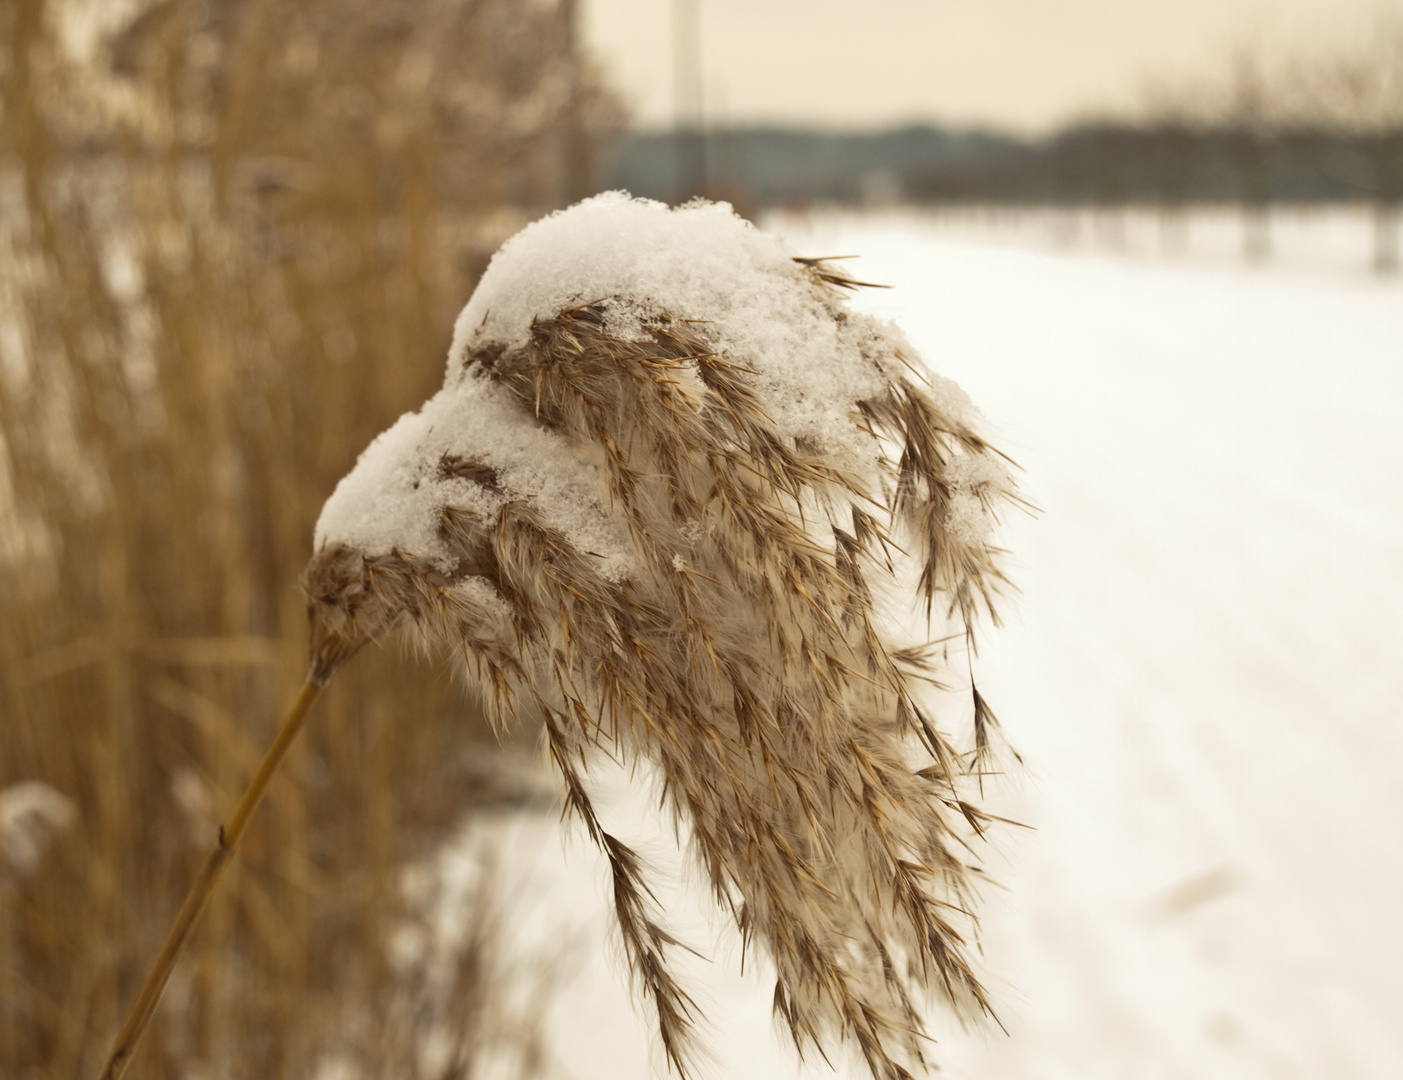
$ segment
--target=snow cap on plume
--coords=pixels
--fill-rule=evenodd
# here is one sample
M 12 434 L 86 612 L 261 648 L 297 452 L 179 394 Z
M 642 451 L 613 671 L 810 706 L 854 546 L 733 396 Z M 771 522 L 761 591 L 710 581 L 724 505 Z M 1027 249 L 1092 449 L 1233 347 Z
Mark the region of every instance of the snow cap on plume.
M 973 753 L 954 747 L 918 691 L 934 663 L 931 651 L 895 639 L 886 610 L 903 588 L 936 617 L 969 629 L 1002 579 L 988 538 L 997 508 L 1016 494 L 1005 462 L 976 431 L 978 416 L 958 387 L 925 371 L 897 329 L 844 305 L 853 282 L 827 262 L 801 258 L 721 205 L 698 201 L 676 209 L 610 192 L 532 224 L 502 246 L 457 322 L 443 390 L 375 439 L 324 506 L 306 576 L 317 670 L 324 679 L 363 644 L 400 625 L 457 654 L 502 723 L 523 707 L 543 716 L 551 755 L 565 782 L 565 801 L 603 851 L 612 871 L 616 917 L 636 981 L 655 1007 L 668 1059 L 685 1072 L 696 1008 L 668 966 L 673 946 L 636 854 L 599 824 L 582 767 L 595 746 L 652 764 L 719 903 L 776 968 L 775 1010 L 800 1047 L 850 1042 L 878 1077 L 899 1077 L 924 1065 L 922 1003 L 929 988 L 963 1011 L 988 1011 L 957 923 L 971 903 L 968 841 L 986 822 L 966 791 L 986 748 L 990 714 L 977 694 Z

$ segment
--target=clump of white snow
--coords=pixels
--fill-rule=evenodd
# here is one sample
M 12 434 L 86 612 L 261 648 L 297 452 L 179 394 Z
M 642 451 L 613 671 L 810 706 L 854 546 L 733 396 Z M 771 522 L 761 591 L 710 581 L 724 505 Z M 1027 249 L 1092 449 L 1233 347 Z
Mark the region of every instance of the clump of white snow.
M 952 491 L 946 509 L 946 528 L 950 535 L 967 544 L 986 543 L 996 523 L 990 507 L 999 491 L 1006 490 L 1010 482 L 1008 471 L 994 456 L 965 454 L 951 458 L 945 475 Z
M 794 252 L 781 240 L 737 217 L 726 203 L 693 202 L 677 209 L 611 191 L 533 223 L 502 245 L 456 324 L 449 365 L 449 382 L 461 376 L 468 353 L 489 343 L 526 344 L 534 320 L 551 318 L 567 307 L 608 301 L 606 328 L 624 339 L 646 339 L 648 323 L 663 315 L 685 320 L 707 337 L 717 353 L 755 371 L 772 417 L 782 432 L 832 451 L 862 445 L 851 419 L 854 400 L 882 392 L 887 373 L 902 369 L 895 353 L 905 342 L 886 322 L 850 311 L 829 291 L 815 288 L 808 269 L 794 261 Z
M 915 354 L 895 326 L 847 308 L 834 289 L 821 286 L 783 241 L 756 229 L 725 205 L 697 201 L 677 209 L 612 191 L 531 224 L 501 247 L 456 323 L 445 387 L 418 412 L 407 414 L 372 443 L 329 500 L 316 527 L 316 546 L 340 542 L 370 555 L 404 551 L 450 570 L 452 558 L 438 531 L 444 506 L 464 507 L 490 517 L 509 499 L 524 498 L 578 548 L 601 556 L 603 574 L 616 581 L 628 575 L 634 562 L 627 529 L 610 511 L 600 470 L 522 410 L 519 404 L 470 362 L 479 349 L 520 347 L 529 343 L 533 324 L 579 305 L 600 305 L 608 333 L 624 340 L 646 341 L 660 320 L 685 321 L 717 354 L 752 373 L 779 433 L 829 452 L 842 466 L 863 473 L 873 468 L 879 450 L 857 422 L 855 402 L 884 393 L 891 379 L 905 373 Z M 958 422 L 973 420 L 973 408 L 955 385 L 935 378 L 930 389 L 939 407 Z M 441 472 L 444 457 L 470 459 L 496 471 L 493 488 Z
M 549 525 L 561 531 L 577 548 L 601 556 L 600 573 L 612 580 L 622 579 L 633 566 L 626 527 L 607 513 L 599 498 L 605 487 L 595 465 L 583 463 L 564 440 L 525 415 L 510 395 L 486 379 L 474 375 L 440 391 L 416 413 L 408 413 L 370 444 L 327 502 L 315 529 L 315 547 L 339 542 L 371 556 L 398 550 L 423 558 L 449 572 L 453 559 L 438 532 L 443 507 L 454 506 L 492 517 L 511 498 L 528 498 Z M 461 477 L 440 475 L 440 463 L 446 458 L 463 458 L 494 469 L 497 491 Z

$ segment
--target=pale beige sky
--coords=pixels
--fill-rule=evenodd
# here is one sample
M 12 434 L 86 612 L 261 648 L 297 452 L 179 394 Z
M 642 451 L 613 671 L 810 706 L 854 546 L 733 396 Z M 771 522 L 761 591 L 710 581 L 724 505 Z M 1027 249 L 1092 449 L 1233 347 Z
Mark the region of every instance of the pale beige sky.
M 1403 0 L 696 0 L 701 9 L 702 63 L 708 122 L 780 121 L 850 125 L 892 124 L 912 120 L 988 123 L 1035 132 L 1087 113 L 1134 105 L 1148 79 L 1186 77 L 1224 67 L 1224 57 L 1247 42 L 1279 53 L 1364 32 L 1381 11 L 1403 17 Z M 673 111 L 672 0 L 582 0 L 586 40 L 633 108 L 636 122 L 647 127 L 669 122 Z

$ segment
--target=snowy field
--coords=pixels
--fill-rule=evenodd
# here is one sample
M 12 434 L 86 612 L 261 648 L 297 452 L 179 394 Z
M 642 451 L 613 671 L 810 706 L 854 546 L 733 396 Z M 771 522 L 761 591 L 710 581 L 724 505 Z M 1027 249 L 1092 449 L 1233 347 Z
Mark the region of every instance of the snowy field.
M 1023 465 L 1025 489 L 1044 511 L 1005 530 L 1022 596 L 1004 629 L 984 634 L 978 680 L 1028 767 L 998 794 L 997 809 L 1036 827 L 999 835 L 984 920 L 986 971 L 1007 1032 L 967 1032 L 937 1016 L 935 1056 L 950 1080 L 1354 1080 L 1403 1077 L 1403 292 L 1334 256 L 1248 270 L 1229 263 L 1055 247 L 1041 234 L 942 229 L 928 220 L 887 217 L 774 221 L 803 255 L 861 254 L 856 276 L 895 287 L 858 296 L 860 307 L 897 319 L 930 366 L 961 383 L 987 415 L 997 443 Z M 489 828 L 506 846 L 522 953 L 547 940 L 570 940 L 572 977 L 549 1013 L 551 1069 L 565 1079 L 663 1076 L 647 1024 L 633 1012 L 604 929 L 603 874 L 579 837 L 562 842 L 552 822 L 510 817 Z M 708 1077 L 833 1076 L 821 1063 L 801 1069 L 769 1033 L 770 982 L 737 969 L 738 944 L 680 899 L 676 918 L 686 939 L 714 957 L 695 966 L 715 1058 Z M 670 842 L 662 836 L 648 850 L 664 859 Z M 621 796 L 617 815 L 642 813 Z M 842 1062 L 839 1075 L 866 1075 Z
M 1155 207 L 1133 205 L 1125 207 L 972 207 L 868 214 L 868 221 L 894 229 L 933 232 L 945 239 L 1043 250 L 1064 254 L 1100 254 L 1135 260 L 1165 260 L 1201 268 L 1235 269 L 1243 262 L 1245 241 L 1242 215 L 1236 206 L 1200 207 L 1170 215 Z M 1368 204 L 1277 204 L 1263 221 L 1258 237 L 1265 242 L 1264 260 L 1272 270 L 1358 274 L 1369 269 L 1374 258 L 1375 218 Z M 770 224 L 778 230 L 800 235 L 813 229 L 813 222 L 779 218 Z

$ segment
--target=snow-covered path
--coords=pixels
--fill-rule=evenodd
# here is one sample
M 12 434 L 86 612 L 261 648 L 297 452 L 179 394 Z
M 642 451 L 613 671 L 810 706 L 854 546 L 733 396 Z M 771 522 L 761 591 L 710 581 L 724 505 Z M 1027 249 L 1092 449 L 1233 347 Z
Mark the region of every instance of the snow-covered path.
M 1006 530 L 1022 595 L 1005 629 L 984 635 L 979 682 L 1029 766 L 1001 806 L 1037 831 L 1004 833 L 984 925 L 989 974 L 1009 1036 L 940 1031 L 943 1074 L 956 1080 L 1343 1078 L 1388 1080 L 1403 1075 L 1403 440 L 1403 288 L 1350 277 L 1206 269 L 951 242 L 917 227 L 852 220 L 789 233 L 805 255 L 862 254 L 858 276 L 896 286 L 856 298 L 864 308 L 897 318 L 930 366 L 960 382 L 988 416 L 998 444 L 1026 468 L 1025 488 L 1044 513 Z M 645 1040 L 607 969 L 590 961 L 560 1018 L 556 1059 L 571 1077 L 646 1075 Z M 719 1077 L 792 1074 L 785 1055 L 766 1046 L 768 989 L 712 966 Z

